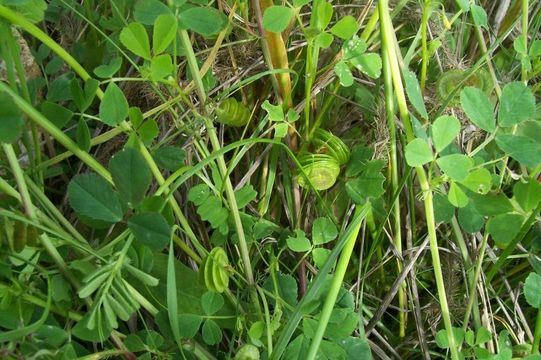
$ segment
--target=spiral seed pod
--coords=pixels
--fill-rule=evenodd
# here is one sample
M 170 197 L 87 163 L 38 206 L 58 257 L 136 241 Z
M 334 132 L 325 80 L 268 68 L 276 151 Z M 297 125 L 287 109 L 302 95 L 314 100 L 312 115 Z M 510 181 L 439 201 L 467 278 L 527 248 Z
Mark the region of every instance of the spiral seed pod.
M 229 98 L 224 100 L 216 110 L 217 118 L 217 122 L 228 126 L 235 127 L 240 127 L 245 126 L 248 122 L 250 118 L 250 111 L 246 106 L 239 102 L 234 98 Z
M 476 87 L 480 89 L 488 95 L 493 89 L 493 84 L 489 73 L 485 70 L 481 69 L 473 74 L 464 81 L 466 75 L 466 71 L 458 69 L 454 69 L 444 72 L 438 81 L 437 86 L 438 95 L 442 101 L 443 100 L 447 99 L 450 94 L 459 86 L 462 88 L 468 86 Z M 460 92 L 458 90 L 450 101 L 450 105 L 458 105 Z
M 314 137 L 312 141 L 315 147 L 315 152 L 319 154 L 327 154 L 334 158 L 338 163 L 341 166 L 347 163 L 350 157 L 350 151 L 346 144 L 338 137 L 327 131 L 323 129 L 319 128 L 314 132 Z
M 328 154 L 316 154 L 304 153 L 299 156 L 299 161 L 301 165 L 302 169 L 306 176 L 311 181 L 309 183 L 303 175 L 299 175 L 298 179 L 299 185 L 305 188 L 310 188 L 310 183 L 318 191 L 330 189 L 335 184 L 340 172 L 340 165 L 334 157 Z
M 260 354 L 259 350 L 256 346 L 249 344 L 244 344 L 239 350 L 236 354 L 234 359 L 237 360 L 259 360 L 260 358 Z
M 203 261 L 200 267 L 199 272 L 200 279 L 206 286 L 209 290 L 221 293 L 227 289 L 229 282 L 229 274 L 227 270 L 229 263 L 225 250 L 220 247 L 215 247 Z

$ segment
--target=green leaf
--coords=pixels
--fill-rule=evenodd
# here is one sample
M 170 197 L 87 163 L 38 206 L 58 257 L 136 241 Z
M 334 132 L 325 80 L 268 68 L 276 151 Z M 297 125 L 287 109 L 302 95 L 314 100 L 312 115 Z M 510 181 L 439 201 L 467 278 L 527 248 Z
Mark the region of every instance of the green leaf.
M 417 77 L 411 70 L 407 70 L 403 72 L 408 98 L 415 109 L 424 119 L 428 119 L 428 115 L 423 98 Z
M 280 33 L 284 31 L 287 27 L 290 21 L 294 14 L 294 10 L 288 7 L 284 6 L 277 5 L 273 5 L 266 9 L 263 15 L 263 25 L 264 29 L 271 32 Z
M 267 100 L 265 100 L 261 106 L 268 114 L 269 118 L 269 120 L 275 122 L 279 122 L 284 121 L 285 117 L 283 110 L 283 108 L 279 105 L 273 105 Z
M 168 76 L 172 74 L 174 70 L 174 66 L 173 64 L 171 55 L 167 54 L 163 54 L 152 58 L 150 65 L 150 71 L 151 77 L 153 81 L 159 81 L 164 79 Z
M 377 78 L 381 75 L 382 63 L 381 59 L 379 54 L 373 53 L 369 53 L 367 54 L 363 54 L 359 56 L 355 57 L 350 60 L 351 64 L 355 66 L 361 72 L 372 78 Z
M 182 24 L 191 30 L 204 36 L 209 36 L 220 32 L 226 24 L 222 13 L 216 9 L 208 7 L 193 7 L 180 12 L 179 18 Z
M 512 212 L 514 209 L 512 204 L 510 200 L 503 194 L 494 194 L 482 195 L 472 194 L 472 200 L 478 212 L 482 215 L 487 216 L 492 216 Z
M 526 279 L 524 286 L 524 294 L 527 301 L 532 307 L 539 309 L 541 306 L 541 275 L 540 275 L 532 271 Z
M 286 241 L 289 249 L 295 252 L 306 252 L 310 250 L 311 249 L 311 245 L 309 240 L 305 235 L 304 231 L 297 229 L 296 231 L 295 229 L 296 236 L 294 237 L 292 236 L 288 237 Z
M 159 134 L 159 129 L 157 124 L 155 120 L 153 119 L 147 119 L 137 130 L 137 131 L 143 144 L 147 146 L 151 145 L 153 141 Z
M 526 46 L 523 35 L 515 39 L 513 43 L 513 47 L 517 53 L 518 53 L 524 56 L 527 56 L 527 51 L 528 53 Z
M 381 170 L 385 164 L 380 160 L 374 160 L 366 163 L 364 168 L 359 176 L 346 182 L 346 191 L 351 200 L 357 204 L 363 204 L 370 198 L 376 199 L 383 195 L 384 191 L 383 185 L 386 178 L 381 174 Z
M 253 200 L 257 197 L 257 192 L 251 184 L 249 184 L 244 186 L 240 189 L 235 191 L 235 196 L 237 203 L 237 208 L 240 209 L 244 208 L 247 205 Z
M 501 127 L 511 127 L 525 120 L 532 118 L 536 111 L 535 102 L 535 98 L 530 88 L 521 82 L 513 82 L 504 86 L 502 91 L 500 107 L 498 115 L 498 122 Z
M 353 35 L 357 33 L 359 26 L 356 20 L 353 16 L 348 15 L 339 20 L 335 25 L 331 27 L 330 32 L 334 35 L 344 40 L 350 39 Z
M 330 219 L 326 217 L 321 217 L 314 220 L 312 227 L 312 240 L 314 245 L 318 245 L 327 243 L 333 240 L 338 236 L 338 232 L 336 227 Z
M 493 107 L 487 95 L 480 89 L 472 87 L 466 87 L 461 91 L 460 98 L 461 106 L 470 120 L 481 129 L 493 133 L 496 129 L 496 122 L 493 110 Z
M 194 338 L 198 331 L 203 319 L 200 315 L 190 314 L 181 314 L 178 316 L 180 327 L 180 334 L 181 338 L 186 339 L 190 339 Z
M 326 32 L 320 32 L 314 39 L 314 43 L 321 48 L 324 49 L 328 48 L 332 43 L 334 39 L 332 35 Z
M 449 348 L 447 333 L 445 329 L 440 329 L 436 334 L 435 340 L 439 348 L 445 349 Z M 453 335 L 455 340 L 455 343 L 458 347 L 463 342 L 465 334 L 465 331 L 461 328 L 453 327 L 452 330 Z
M 205 343 L 209 345 L 214 345 L 220 343 L 222 339 L 222 333 L 220 328 L 214 320 L 208 319 L 204 323 L 202 329 L 202 336 Z
M 496 137 L 496 143 L 500 149 L 504 151 L 508 155 L 523 165 L 533 169 L 541 163 L 541 144 L 529 137 L 517 135 L 507 135 L 503 134 Z
M 129 203 L 134 207 L 138 205 L 144 197 L 152 181 L 152 174 L 144 158 L 137 149 L 128 147 L 119 152 L 114 155 L 109 162 L 109 167 L 114 183 L 120 194 L 122 199 Z
M 332 4 L 326 1 L 320 1 L 318 6 L 317 9 L 316 27 L 321 31 L 325 30 L 332 18 L 333 12 L 333 8 Z
M 461 181 L 465 179 L 474 164 L 473 160 L 469 157 L 465 155 L 461 154 L 452 154 L 450 155 L 444 156 L 438 159 L 437 162 L 438 165 L 443 172 L 452 179 L 456 181 Z
M 537 180 L 529 178 L 527 182 L 522 182 L 520 181 L 516 182 L 513 188 L 513 195 L 517 202 L 525 212 L 529 212 L 536 208 L 541 200 L 541 184 Z
M 488 23 L 487 14 L 483 7 L 480 6 L 475 4 L 471 4 L 471 13 L 475 24 L 480 27 L 484 27 L 484 28 L 488 29 Z
M 229 214 L 229 211 L 223 207 L 222 200 L 214 195 L 211 195 L 198 207 L 197 212 L 203 220 L 208 221 L 214 229 L 220 228 L 225 231 L 221 231 L 222 233 L 226 232 Z
M 483 344 L 491 340 L 492 339 L 492 335 L 490 331 L 484 327 L 482 327 L 477 330 L 477 331 L 475 343 L 476 345 Z
M 123 45 L 129 50 L 136 55 L 148 60 L 151 59 L 149 39 L 145 27 L 140 23 L 136 22 L 132 22 L 120 32 L 120 40 Z
M 492 237 L 498 246 L 505 248 L 515 237 L 519 232 L 522 224 L 524 220 L 523 216 L 516 214 L 499 214 L 489 219 L 487 223 L 486 230 Z
M 207 316 L 212 316 L 221 309 L 224 305 L 224 300 L 222 296 L 218 293 L 213 291 L 208 291 L 201 297 L 201 303 L 203 310 Z
M 430 147 L 426 141 L 418 138 L 413 140 L 406 146 L 405 155 L 407 164 L 412 167 L 421 166 L 433 160 L 434 156 Z
M 181 168 L 184 164 L 186 154 L 185 150 L 177 146 L 166 145 L 158 148 L 152 154 L 153 157 L 156 163 L 160 168 L 168 170 L 173 172 Z
M 153 25 L 158 17 L 163 14 L 172 14 L 170 9 L 162 2 L 158 0 L 140 0 L 135 4 L 134 11 L 134 16 L 135 20 L 143 24 L 148 25 Z
M 458 208 L 462 208 L 468 205 L 469 199 L 462 189 L 455 182 L 451 182 L 448 194 L 448 199 L 450 203 L 454 206 Z
M 72 97 L 78 108 L 81 113 L 85 112 L 85 111 L 92 103 L 94 99 L 97 90 L 99 86 L 99 82 L 94 79 L 88 79 L 84 84 L 84 91 L 81 87 L 77 79 L 72 79 L 70 86 Z
M 131 231 L 137 241 L 155 251 L 160 251 L 169 243 L 171 236 L 169 224 L 161 214 L 153 212 L 149 212 L 147 213 L 137 214 L 131 217 L 128 221 L 128 227 Z
M 99 114 L 101 121 L 111 126 L 117 125 L 123 121 L 127 116 L 128 114 L 129 107 L 128 103 L 123 93 L 118 86 L 114 83 L 110 83 L 105 91 L 104 96 L 100 104 L 99 110 Z
M 100 65 L 94 69 L 94 74 L 99 77 L 102 78 L 109 78 L 113 76 L 120 68 L 122 64 L 122 58 L 120 57 L 113 57 L 108 64 L 104 64 Z
M 6 92 L 0 91 L 0 142 L 7 143 L 13 143 L 18 139 L 22 132 L 24 124 L 23 116 L 21 111 L 10 96 Z
M 445 115 L 437 118 L 432 125 L 431 129 L 432 133 L 432 138 L 435 148 L 437 152 L 441 152 L 443 150 L 457 137 L 460 132 L 461 126 L 460 121 L 456 117 L 452 116 Z
M 345 87 L 349 87 L 349 86 L 353 85 L 353 76 L 350 70 L 348 64 L 343 61 L 339 61 L 334 67 L 334 71 L 338 77 L 341 85 Z
M 321 268 L 323 266 L 327 259 L 330 253 L 330 250 L 325 248 L 314 248 L 312 252 L 312 256 L 314 263 L 315 264 L 317 268 Z
M 534 40 L 531 45 L 529 52 L 529 56 L 532 58 L 536 58 L 540 56 L 541 56 L 541 39 L 537 39 L 539 40 Z
M 464 180 L 460 181 L 461 184 L 470 190 L 476 193 L 481 194 L 486 194 L 490 191 L 492 182 L 492 175 L 488 170 L 484 168 L 480 168 L 472 171 L 468 174 Z
M 211 195 L 210 188 L 205 184 L 198 184 L 190 189 L 188 193 L 188 200 L 192 202 L 197 206 L 198 206 L 202 205 L 207 198 Z
M 282 122 L 283 123 L 279 123 L 274 126 L 274 138 L 279 139 L 280 139 L 284 138 L 287 134 L 289 126 L 288 123 Z
M 68 186 L 68 197 L 71 207 L 79 214 L 97 220 L 101 220 L 113 223 L 120 221 L 123 217 L 123 213 L 118 195 L 109 183 L 101 177 L 95 174 L 89 173 L 74 176 Z
M 78 147 L 84 151 L 88 151 L 90 149 L 91 145 L 91 136 L 90 131 L 87 124 L 85 120 L 81 118 L 78 123 L 77 125 L 76 134 L 76 140 Z
M 481 230 L 484 224 L 484 217 L 477 210 L 474 205 L 470 202 L 468 205 L 458 210 L 458 220 L 460 225 L 466 232 L 471 233 L 475 233 Z
M 435 222 L 450 222 L 455 212 L 455 208 L 453 206 L 449 201 L 445 195 L 439 193 L 435 193 L 433 198 L 434 208 Z
M 41 105 L 41 111 L 43 115 L 57 127 L 62 130 L 69 122 L 73 116 L 73 112 L 65 107 L 49 101 L 44 101 Z M 0 139 L 5 132 L 2 126 L 6 124 L 5 120 L 0 120 Z M 0 101 L 3 105 L 7 102 L 3 102 L 1 94 L 0 95 Z M 4 108 L 0 109 L 0 115 L 4 109 Z M 2 119 L 1 114 L 0 119 Z
M 468 12 L 470 9 L 470 1 L 468 0 L 456 0 L 457 3 L 460 7 L 463 12 Z
M 174 39 L 177 31 L 177 20 L 175 16 L 168 14 L 162 14 L 155 19 L 153 30 L 153 51 L 155 56 L 165 51 Z

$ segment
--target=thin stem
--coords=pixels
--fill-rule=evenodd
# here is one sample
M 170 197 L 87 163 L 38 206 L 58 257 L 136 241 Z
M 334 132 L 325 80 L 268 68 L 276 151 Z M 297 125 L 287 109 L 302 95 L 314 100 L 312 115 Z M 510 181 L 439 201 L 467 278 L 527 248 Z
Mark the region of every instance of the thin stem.
M 427 73 L 427 69 L 429 60 L 428 51 L 427 41 L 427 37 L 428 19 L 431 11 L 430 7 L 431 3 L 431 0 L 425 0 L 423 9 L 421 27 L 421 36 L 422 58 L 421 70 L 420 81 L 420 87 L 422 92 L 424 93 Z
M 475 271 L 472 282 L 471 281 L 470 288 L 469 299 L 464 316 L 463 329 L 466 330 L 468 326 L 469 320 L 473 306 L 474 302 L 477 298 L 476 293 L 476 287 L 479 280 L 487 244 L 488 238 L 488 233 L 485 233 L 482 240 L 479 251 L 479 254 L 476 261 L 476 266 Z
M 528 51 L 528 20 L 529 4 L 529 0 L 522 0 L 522 14 L 521 21 L 522 33 L 524 44 L 524 48 Z M 528 71 L 525 64 L 523 62 L 521 65 L 521 79 L 525 84 L 528 80 Z
M 317 328 L 312 340 L 306 360 L 311 360 L 315 359 L 333 309 L 347 269 L 359 232 L 361 228 L 362 222 L 360 222 L 351 233 L 342 251 L 336 267 L 330 287 L 321 312 Z M 359 215 L 362 209 L 357 205 L 355 212 L 355 216 Z

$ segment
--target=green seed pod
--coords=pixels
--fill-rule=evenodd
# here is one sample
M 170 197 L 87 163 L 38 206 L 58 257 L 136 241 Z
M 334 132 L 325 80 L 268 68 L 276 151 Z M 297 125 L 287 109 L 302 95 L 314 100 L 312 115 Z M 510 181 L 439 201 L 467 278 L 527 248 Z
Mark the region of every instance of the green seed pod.
M 314 137 L 312 142 L 316 148 L 314 152 L 321 154 L 328 154 L 337 160 L 340 166 L 341 166 L 347 163 L 350 157 L 350 151 L 346 144 L 338 137 L 327 131 L 323 129 L 319 128 L 314 132 Z
M 299 174 L 298 179 L 299 185 L 305 188 L 310 188 L 310 183 L 318 191 L 330 189 L 335 184 L 340 172 L 340 166 L 337 160 L 332 156 L 328 154 L 316 154 L 304 153 L 299 156 L 299 162 L 301 163 L 302 169 L 306 176 L 311 181 L 309 183 L 303 175 Z
M 203 282 L 209 290 L 221 293 L 225 291 L 229 284 L 229 274 L 227 270 L 229 263 L 226 252 L 220 247 L 215 247 L 203 261 L 199 270 L 199 275 L 201 282 Z
M 260 358 L 260 354 L 258 349 L 256 346 L 249 344 L 244 344 L 239 350 L 236 354 L 234 359 L 237 360 L 259 360 Z
M 488 95 L 492 92 L 493 84 L 489 73 L 485 70 L 481 69 L 473 74 L 464 81 L 466 75 L 466 71 L 458 69 L 453 69 L 442 74 L 437 84 L 437 92 L 441 100 L 445 100 L 460 84 L 460 88 L 468 86 L 479 88 Z M 459 105 L 460 91 L 456 91 L 450 102 L 451 105 Z
M 245 126 L 248 122 L 250 118 L 250 111 L 246 106 L 239 102 L 234 98 L 229 98 L 224 100 L 216 110 L 217 118 L 217 122 L 228 126 L 235 127 L 240 127 Z

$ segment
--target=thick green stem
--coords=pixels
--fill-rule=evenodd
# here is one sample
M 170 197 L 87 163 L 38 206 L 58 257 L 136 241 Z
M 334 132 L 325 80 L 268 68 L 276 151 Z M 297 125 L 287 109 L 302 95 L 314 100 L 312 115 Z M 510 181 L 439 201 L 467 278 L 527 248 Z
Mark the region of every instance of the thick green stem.
M 439 297 L 441 312 L 445 327 L 452 360 L 458 360 L 459 356 L 453 332 L 449 309 L 439 254 L 434 213 L 433 196 L 429 181 L 423 167 L 419 166 L 415 168 L 424 198 L 425 213 L 435 278 Z M 378 6 L 380 17 L 382 44 L 382 48 L 386 49 L 390 66 L 391 75 L 393 80 L 398 106 L 405 130 L 408 141 L 412 141 L 415 137 L 413 131 L 406 100 L 405 93 L 402 82 L 400 66 L 396 55 L 394 31 L 390 17 L 387 0 L 380 0 Z
M 390 167 L 392 195 L 396 194 L 399 190 L 398 160 L 397 149 L 396 129 L 394 117 L 394 110 L 395 106 L 394 102 L 391 71 L 390 72 L 389 56 L 387 52 L 388 49 L 383 49 L 382 54 L 384 71 L 383 72 L 385 87 L 385 101 L 387 124 L 389 132 L 390 151 L 389 155 L 390 159 L 389 167 Z M 393 213 L 394 219 L 393 228 L 394 232 L 393 237 L 393 243 L 398 254 L 402 255 L 402 241 L 400 203 L 400 196 L 396 196 L 393 206 Z M 400 287 L 398 294 L 399 305 L 400 309 L 399 318 L 400 321 L 399 334 L 400 338 L 405 336 L 406 316 L 404 309 L 407 303 L 405 282 Z M 400 259 L 397 259 L 397 272 L 399 275 L 402 271 L 402 264 Z
M 535 328 L 534 335 L 534 339 L 532 345 L 531 354 L 539 354 L 540 352 L 541 332 L 541 306 L 538 310 L 538 314 L 537 315 Z
M 336 269 L 319 318 L 318 326 L 312 340 L 307 357 L 304 359 L 311 360 L 315 359 L 333 309 L 335 305 L 338 294 L 343 282 L 344 277 L 358 236 L 362 223 L 359 223 L 352 231 L 342 251 L 336 267 Z M 355 212 L 355 216 L 359 216 L 361 209 L 358 205 Z

